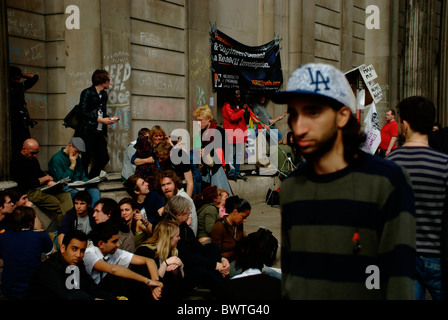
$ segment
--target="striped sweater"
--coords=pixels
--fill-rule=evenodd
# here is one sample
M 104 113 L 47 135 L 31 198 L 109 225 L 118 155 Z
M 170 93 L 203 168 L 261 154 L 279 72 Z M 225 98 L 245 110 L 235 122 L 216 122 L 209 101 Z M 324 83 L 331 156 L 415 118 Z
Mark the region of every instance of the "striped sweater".
M 338 172 L 326 175 L 316 175 L 310 164 L 298 169 L 288 178 L 283 181 L 281 189 L 282 225 L 282 296 L 287 299 L 339 299 L 413 299 L 414 295 L 412 278 L 415 267 L 415 215 L 413 194 L 408 177 L 400 167 L 392 162 L 368 155 L 363 153 L 358 164 L 346 168 Z M 378 266 L 379 272 L 380 288 L 371 290 L 365 285 L 369 277 L 368 266 Z M 356 249 L 358 236 L 360 248 Z
M 419 255 L 430 257 L 440 257 L 441 250 L 442 215 L 446 207 L 448 184 L 448 156 L 430 148 L 426 147 L 401 147 L 390 154 L 388 158 L 406 169 L 409 174 L 414 192 L 415 197 L 416 217 L 416 250 Z

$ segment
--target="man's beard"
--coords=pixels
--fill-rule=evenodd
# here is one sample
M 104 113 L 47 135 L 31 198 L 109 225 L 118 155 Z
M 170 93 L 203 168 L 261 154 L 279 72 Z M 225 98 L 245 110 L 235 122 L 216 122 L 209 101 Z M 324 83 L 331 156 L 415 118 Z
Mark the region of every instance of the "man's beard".
M 179 189 L 174 189 L 173 192 L 168 195 L 166 193 L 164 194 L 166 199 L 170 199 L 170 198 L 175 196 L 176 194 L 177 196 L 178 190 Z
M 338 131 L 336 129 L 334 132 L 325 139 L 318 144 L 316 150 L 313 151 L 309 153 L 302 153 L 305 159 L 310 163 L 316 161 L 321 158 L 329 152 L 333 147 L 338 135 Z

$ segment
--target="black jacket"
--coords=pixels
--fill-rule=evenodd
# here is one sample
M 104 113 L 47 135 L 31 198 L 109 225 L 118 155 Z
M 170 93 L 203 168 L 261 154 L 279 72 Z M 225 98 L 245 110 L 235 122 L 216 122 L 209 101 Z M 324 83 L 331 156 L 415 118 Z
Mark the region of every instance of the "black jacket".
M 28 159 L 21 153 L 17 151 L 13 155 L 11 160 L 10 169 L 10 173 L 11 179 L 17 183 L 21 187 L 27 190 L 31 190 L 37 188 L 41 186 L 39 179 L 45 175 L 40 166 L 38 159 L 34 158 Z
M 179 226 L 180 232 L 180 239 L 177 245 L 178 255 L 184 264 L 184 267 L 187 269 L 200 265 L 205 267 L 211 270 L 215 270 L 216 263 L 221 261 L 219 259 L 220 255 L 219 247 L 215 244 L 207 244 L 207 246 L 216 246 L 216 255 L 204 256 L 204 247 L 197 239 L 194 234 L 193 230 L 184 222 Z
M 65 261 L 59 250 L 42 263 L 34 275 L 29 288 L 28 299 L 37 300 L 92 300 L 96 298 L 109 299 L 115 299 L 115 296 L 98 288 L 92 279 L 85 270 L 85 266 L 81 261 L 78 265 L 79 274 L 79 289 L 70 289 L 67 285 L 67 281 L 70 276 L 74 276 L 74 271 L 66 273 L 68 265 Z
M 98 110 L 102 110 L 103 114 L 103 118 L 109 117 L 107 114 L 107 103 L 108 97 L 107 92 L 103 90 L 99 93 L 96 91 L 95 86 L 92 86 L 83 90 L 80 97 L 80 103 L 79 103 L 81 119 L 78 128 L 75 133 L 75 136 L 86 137 L 90 134 L 98 132 L 97 130 L 98 124 L 97 120 L 98 116 Z M 103 124 L 101 133 L 107 136 L 107 126 Z M 99 94 L 101 94 L 101 99 L 99 95 Z
M 34 125 L 30 117 L 28 110 L 26 106 L 25 93 L 28 89 L 32 88 L 39 80 L 39 76 L 36 74 L 31 78 L 17 84 L 12 82 L 10 85 L 10 112 L 11 126 L 12 130 L 16 130 L 25 128 L 27 130 L 29 126 L 33 127 Z

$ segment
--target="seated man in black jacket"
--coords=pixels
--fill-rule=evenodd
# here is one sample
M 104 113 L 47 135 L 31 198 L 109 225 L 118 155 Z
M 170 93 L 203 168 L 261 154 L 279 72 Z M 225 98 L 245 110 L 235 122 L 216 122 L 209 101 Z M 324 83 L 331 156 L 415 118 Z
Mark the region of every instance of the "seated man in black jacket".
M 21 151 L 13 154 L 11 164 L 11 180 L 17 182 L 18 186 L 26 190 L 28 194 L 28 199 L 52 219 L 56 218 L 55 221 L 59 222 L 63 215 L 74 206 L 70 194 L 62 191 L 62 186 L 51 191 L 43 191 L 42 187 L 52 186 L 56 184 L 51 176 L 44 173 L 41 169 L 37 156 L 39 152 L 39 143 L 33 139 L 27 139 L 23 144 Z M 47 230 L 48 231 L 56 231 L 54 230 Z
M 87 236 L 82 232 L 77 229 L 66 234 L 61 245 L 60 250 L 42 263 L 36 272 L 30 284 L 28 296 L 31 299 L 41 299 L 48 300 L 52 299 L 59 300 L 83 300 L 106 299 L 113 299 L 118 298 L 107 292 L 100 290 L 86 271 L 82 260 L 87 246 Z

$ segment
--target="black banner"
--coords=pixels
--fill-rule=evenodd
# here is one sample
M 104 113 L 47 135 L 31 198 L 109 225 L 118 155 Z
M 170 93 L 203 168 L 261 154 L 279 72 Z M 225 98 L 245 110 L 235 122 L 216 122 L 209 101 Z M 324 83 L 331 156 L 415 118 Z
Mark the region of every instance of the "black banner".
M 243 91 L 250 94 L 262 92 L 267 93 L 272 93 L 280 89 L 283 82 L 283 77 L 281 67 L 279 40 L 278 38 L 264 45 L 255 47 L 247 46 L 242 44 L 216 29 L 212 29 L 210 34 L 211 38 L 211 51 L 213 88 L 217 91 L 225 89 L 239 88 Z

